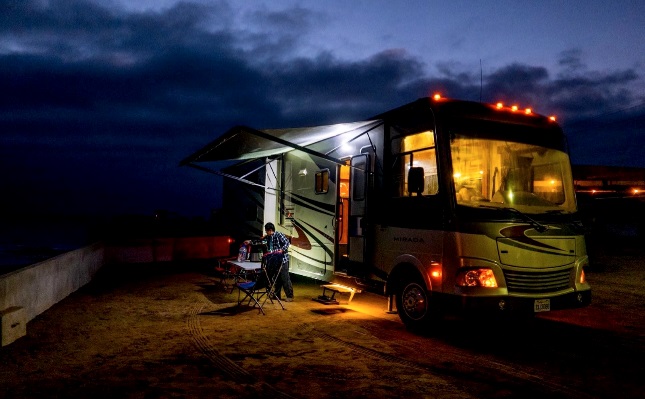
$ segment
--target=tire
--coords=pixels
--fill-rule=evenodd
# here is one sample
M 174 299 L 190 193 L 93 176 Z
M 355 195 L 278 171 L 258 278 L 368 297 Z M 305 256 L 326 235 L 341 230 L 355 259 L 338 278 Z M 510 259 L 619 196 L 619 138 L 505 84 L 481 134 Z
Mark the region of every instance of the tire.
M 432 315 L 432 310 L 430 298 L 424 282 L 418 277 L 414 278 L 408 277 L 401 280 L 396 296 L 396 305 L 399 316 L 407 328 L 411 330 L 418 330 L 429 326 Z

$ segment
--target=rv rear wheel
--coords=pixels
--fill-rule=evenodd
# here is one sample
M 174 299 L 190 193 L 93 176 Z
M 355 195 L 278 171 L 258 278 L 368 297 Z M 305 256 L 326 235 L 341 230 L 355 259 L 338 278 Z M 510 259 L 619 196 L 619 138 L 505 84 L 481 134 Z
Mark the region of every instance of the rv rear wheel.
M 416 329 L 424 327 L 428 324 L 430 317 L 430 303 L 428 293 L 424 283 L 418 278 L 407 278 L 402 281 L 399 287 L 396 297 L 396 305 L 399 316 L 406 326 L 411 329 Z

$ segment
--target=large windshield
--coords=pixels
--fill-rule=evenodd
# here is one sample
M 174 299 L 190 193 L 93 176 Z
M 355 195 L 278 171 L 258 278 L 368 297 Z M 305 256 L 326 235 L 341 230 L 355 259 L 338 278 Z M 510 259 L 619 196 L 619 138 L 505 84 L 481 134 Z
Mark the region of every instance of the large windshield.
M 511 207 L 526 213 L 543 213 L 556 210 L 573 212 L 576 208 L 569 157 L 566 152 L 540 146 L 515 142 L 458 136 L 451 141 L 451 152 L 456 201 L 461 205 L 477 207 L 482 205 L 500 207 Z

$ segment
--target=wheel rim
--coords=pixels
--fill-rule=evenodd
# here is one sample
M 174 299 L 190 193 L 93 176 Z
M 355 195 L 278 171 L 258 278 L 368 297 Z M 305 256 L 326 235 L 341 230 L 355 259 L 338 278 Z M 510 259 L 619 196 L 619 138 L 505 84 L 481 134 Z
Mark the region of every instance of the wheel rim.
M 425 291 L 418 283 L 411 283 L 404 289 L 402 297 L 402 305 L 405 313 L 410 319 L 419 320 L 426 316 L 428 303 Z

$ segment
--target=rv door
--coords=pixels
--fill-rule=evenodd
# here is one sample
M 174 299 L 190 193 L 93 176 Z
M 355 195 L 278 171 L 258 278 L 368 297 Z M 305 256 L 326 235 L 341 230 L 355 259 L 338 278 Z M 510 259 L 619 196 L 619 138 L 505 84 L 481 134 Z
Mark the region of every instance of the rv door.
M 348 227 L 348 255 L 350 263 L 350 270 L 356 272 L 362 268 L 365 258 L 365 252 L 364 219 L 367 207 L 366 202 L 369 167 L 369 154 L 362 154 L 352 158 L 350 162 L 350 199 Z

